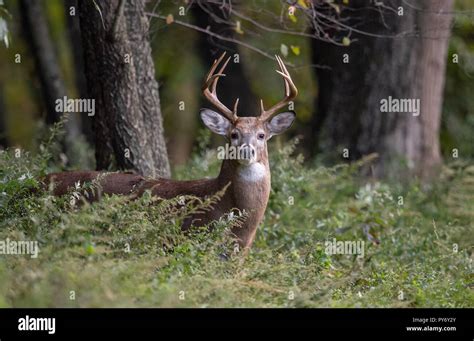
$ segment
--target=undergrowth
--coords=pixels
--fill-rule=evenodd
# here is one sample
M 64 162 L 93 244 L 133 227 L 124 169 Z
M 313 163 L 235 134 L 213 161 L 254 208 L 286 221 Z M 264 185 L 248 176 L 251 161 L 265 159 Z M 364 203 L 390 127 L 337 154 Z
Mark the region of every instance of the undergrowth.
M 474 237 L 474 166 L 460 162 L 449 165 L 428 189 L 415 182 L 406 185 L 359 178 L 358 171 L 367 161 L 327 168 L 305 166 L 300 156 L 293 156 L 296 140 L 271 153 L 272 191 L 264 220 L 251 251 L 245 256 L 233 250 L 228 231 L 241 218 L 229 215 L 212 224 L 212 229 L 195 229 L 185 235 L 180 230 L 180 223 L 191 211 L 210 208 L 213 199 L 202 201 L 192 198 L 183 205 L 176 205 L 181 198 L 159 201 L 147 194 L 137 200 L 110 195 L 93 204 L 71 202 L 71 195 L 58 198 L 39 188 L 38 178 L 56 167 L 51 161 L 51 140 L 33 153 L 11 150 L 0 153 L 0 240 L 38 240 L 40 251 L 37 259 L 26 255 L 0 255 L 0 307 L 474 307 L 472 266 Z M 219 165 L 214 151 L 195 153 L 188 166 L 177 171 L 176 178 L 216 177 Z M 347 254 L 327 254 L 324 242 L 333 241 L 364 241 L 364 257 Z

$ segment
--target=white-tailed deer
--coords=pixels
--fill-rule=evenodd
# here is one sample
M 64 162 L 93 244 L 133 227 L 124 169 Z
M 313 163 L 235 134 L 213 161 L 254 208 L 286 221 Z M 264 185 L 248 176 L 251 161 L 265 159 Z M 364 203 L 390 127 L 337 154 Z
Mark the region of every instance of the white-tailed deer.
M 213 132 L 226 137 L 231 147 L 239 151 L 237 158 L 224 158 L 218 178 L 186 181 L 178 181 L 167 179 L 149 179 L 138 175 L 126 173 L 104 173 L 93 171 L 75 171 L 48 174 L 44 182 L 47 186 L 54 182 L 53 194 L 58 195 L 67 194 L 77 182 L 82 183 L 92 181 L 98 177 L 102 194 L 141 195 L 148 190 L 155 196 L 167 199 L 183 195 L 191 195 L 203 198 L 213 195 L 227 186 L 226 191 L 212 209 L 189 218 L 182 228 L 186 230 L 190 225 L 201 226 L 219 218 L 234 209 L 247 212 L 246 220 L 241 227 L 233 229 L 232 233 L 236 236 L 242 249 L 250 247 L 254 239 L 257 228 L 263 219 L 270 193 L 270 172 L 267 147 L 267 141 L 273 136 L 281 133 L 290 127 L 295 117 L 295 112 L 286 112 L 273 116 L 297 96 L 297 90 L 281 58 L 276 56 L 280 70 L 276 70 L 284 78 L 285 98 L 266 111 L 261 100 L 261 114 L 257 117 L 239 117 L 237 114 L 238 98 L 232 110 L 226 107 L 218 98 L 216 91 L 217 83 L 229 61 L 230 56 L 216 73 L 218 67 L 224 59 L 224 52 L 219 59 L 215 60 L 206 78 L 202 88 L 204 96 L 218 109 L 220 113 L 207 109 L 201 109 L 200 114 L 205 125 Z

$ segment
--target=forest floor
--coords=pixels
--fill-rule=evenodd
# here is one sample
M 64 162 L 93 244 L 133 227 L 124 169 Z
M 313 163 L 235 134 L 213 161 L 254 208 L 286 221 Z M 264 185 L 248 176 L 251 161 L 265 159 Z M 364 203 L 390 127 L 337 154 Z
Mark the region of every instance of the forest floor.
M 174 201 L 155 202 L 149 195 L 132 202 L 119 197 L 108 197 L 97 203 L 71 207 L 70 197 L 56 198 L 45 192 L 30 194 L 31 187 L 37 186 L 37 176 L 49 171 L 47 152 L 17 157 L 13 151 L 0 153 L 0 241 L 38 240 L 39 256 L 0 254 L 0 307 L 474 307 L 473 247 L 474 243 L 474 165 L 459 161 L 445 166 L 439 178 L 429 187 L 415 182 L 404 184 L 374 181 L 362 183 L 358 174 L 360 163 L 330 167 L 303 165 L 301 157 L 292 157 L 294 145 L 272 152 L 272 190 L 269 205 L 251 252 L 246 257 L 232 251 L 233 242 L 225 232 L 240 220 L 232 216 L 215 223 L 212 232 L 197 231 L 187 236 L 180 232 L 179 225 L 185 215 L 198 206 L 202 208 L 210 203 L 201 202 L 177 211 Z M 194 178 L 217 175 L 218 165 L 214 152 L 207 152 L 194 156 L 187 167 L 177 171 L 177 178 Z M 327 241 L 348 241 L 363 244 L 363 254 L 327 254 Z

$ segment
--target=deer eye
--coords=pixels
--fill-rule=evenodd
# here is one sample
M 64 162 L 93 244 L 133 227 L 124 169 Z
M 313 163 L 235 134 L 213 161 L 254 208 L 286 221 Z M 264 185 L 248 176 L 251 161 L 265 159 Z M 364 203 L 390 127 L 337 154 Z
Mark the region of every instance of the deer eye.
M 234 133 L 231 133 L 230 137 L 232 138 L 230 139 L 237 139 L 238 138 L 238 134 L 236 132 L 232 132 Z
M 259 133 L 258 135 L 258 139 L 264 139 L 265 138 L 265 134 L 263 133 Z

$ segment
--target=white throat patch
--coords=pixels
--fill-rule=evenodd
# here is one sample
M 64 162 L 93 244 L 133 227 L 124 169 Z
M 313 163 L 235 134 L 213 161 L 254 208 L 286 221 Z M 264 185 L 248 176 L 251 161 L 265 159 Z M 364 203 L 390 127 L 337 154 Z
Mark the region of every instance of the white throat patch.
M 239 177 L 245 181 L 254 182 L 258 181 L 265 177 L 267 175 L 267 171 L 266 167 L 262 164 L 258 162 L 256 162 L 246 166 L 241 165 L 239 168 L 238 173 Z

